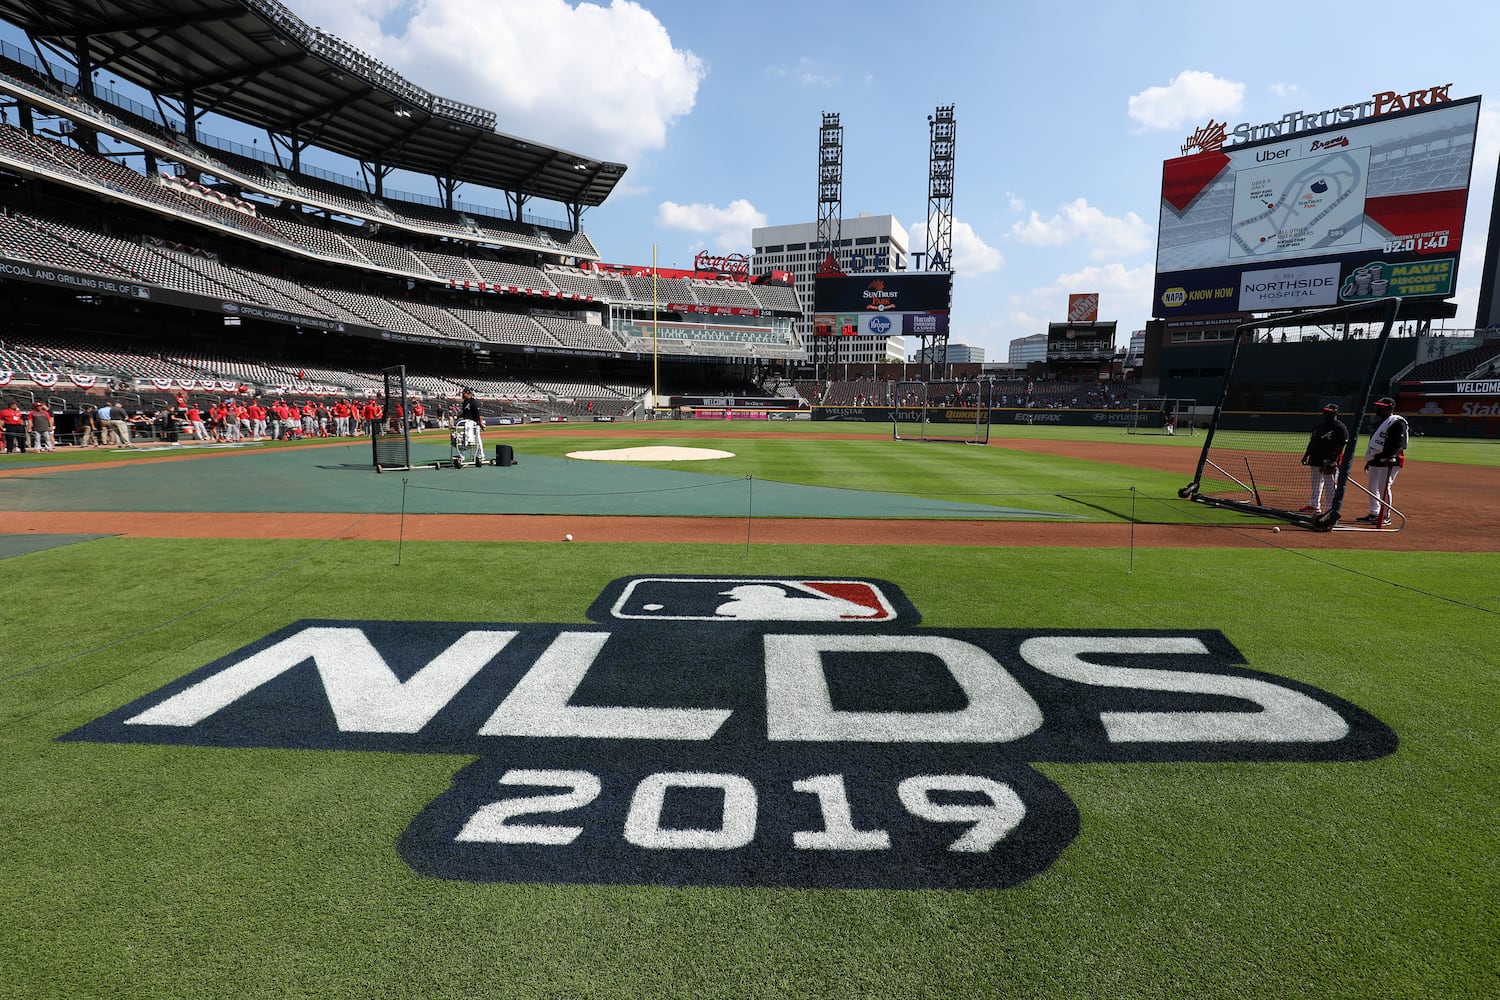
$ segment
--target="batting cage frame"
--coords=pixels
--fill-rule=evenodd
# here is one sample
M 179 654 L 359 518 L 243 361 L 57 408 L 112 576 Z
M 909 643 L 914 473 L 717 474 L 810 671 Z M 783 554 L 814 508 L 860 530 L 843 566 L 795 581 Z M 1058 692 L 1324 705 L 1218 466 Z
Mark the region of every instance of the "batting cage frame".
M 412 469 L 409 418 L 406 408 L 408 398 L 405 365 L 382 368 L 379 373 L 384 383 L 381 399 L 381 417 L 370 422 L 369 431 L 372 444 L 372 462 L 377 473 L 387 471 L 406 471 Z
M 1191 482 L 1177 492 L 1181 499 L 1278 519 L 1318 531 L 1333 531 L 1339 522 L 1359 442 L 1361 421 L 1370 414 L 1372 401 L 1377 395 L 1375 383 L 1403 300 L 1399 296 L 1248 322 L 1235 328 L 1220 390 Z M 1335 419 L 1344 423 L 1348 439 L 1330 474 L 1323 465 L 1309 466 L 1305 460 L 1311 449 L 1307 432 L 1291 432 L 1275 438 L 1274 432 L 1227 427 L 1225 406 L 1233 382 L 1234 370 L 1242 345 L 1260 332 L 1292 325 L 1325 325 L 1354 321 L 1381 326 L 1367 371 L 1357 391 L 1346 396 Z M 1363 485 L 1353 481 L 1353 486 L 1367 497 L 1372 495 Z M 1404 516 L 1392 508 L 1391 512 L 1404 523 Z M 1347 525 L 1339 530 L 1366 530 Z
M 1126 428 L 1128 434 L 1154 434 L 1173 436 L 1180 432 L 1187 436 L 1195 435 L 1194 418 L 1198 400 L 1187 398 L 1153 397 L 1138 398 L 1132 409 L 1131 421 Z
M 968 379 L 897 382 L 892 415 L 892 438 L 898 441 L 940 441 L 978 445 L 988 445 L 993 411 L 994 384 L 991 379 Z M 907 424 L 907 432 L 903 434 L 903 424 Z

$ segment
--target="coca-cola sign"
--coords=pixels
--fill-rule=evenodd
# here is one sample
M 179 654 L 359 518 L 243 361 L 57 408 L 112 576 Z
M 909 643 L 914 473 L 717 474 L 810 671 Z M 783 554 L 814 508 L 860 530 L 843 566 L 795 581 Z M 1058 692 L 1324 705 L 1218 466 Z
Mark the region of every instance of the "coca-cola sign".
M 720 256 L 711 255 L 705 250 L 698 253 L 694 259 L 694 267 L 698 270 L 748 275 L 750 268 L 750 259 L 747 255 L 739 253 Z

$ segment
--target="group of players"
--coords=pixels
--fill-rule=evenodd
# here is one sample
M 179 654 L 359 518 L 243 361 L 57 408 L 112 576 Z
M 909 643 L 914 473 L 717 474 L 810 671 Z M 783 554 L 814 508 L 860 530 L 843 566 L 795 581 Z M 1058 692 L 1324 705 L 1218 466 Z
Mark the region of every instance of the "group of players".
M 1390 397 L 1382 397 L 1373 404 L 1378 424 L 1368 439 L 1364 459 L 1369 497 L 1369 513 L 1354 519 L 1356 524 L 1374 528 L 1384 528 L 1392 525 L 1394 483 L 1404 463 L 1410 433 L 1406 420 L 1394 411 L 1395 401 Z M 1322 408 L 1322 420 L 1313 430 L 1300 462 L 1309 469 L 1310 497 L 1299 513 L 1316 514 L 1323 513 L 1332 502 L 1337 474 L 1349 440 L 1349 429 L 1338 417 L 1338 407 L 1331 403 Z
M 343 399 L 332 402 L 306 400 L 301 405 L 277 398 L 267 406 L 258 399 L 247 401 L 229 399 L 211 404 L 206 411 L 179 395 L 173 417 L 180 421 L 189 435 L 197 439 L 230 442 L 245 440 L 283 440 L 296 438 L 362 435 L 368 426 L 385 418 L 383 407 L 373 399 L 361 402 Z M 411 414 L 418 427 L 425 414 L 422 403 L 414 399 Z M 396 419 L 405 415 L 398 405 Z

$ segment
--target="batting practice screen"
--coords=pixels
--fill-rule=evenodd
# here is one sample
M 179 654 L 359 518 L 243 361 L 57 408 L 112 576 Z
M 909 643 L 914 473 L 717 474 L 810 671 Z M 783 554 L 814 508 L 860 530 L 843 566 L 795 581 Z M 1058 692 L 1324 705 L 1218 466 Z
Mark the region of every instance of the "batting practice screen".
M 1380 304 L 1383 316 L 1372 319 L 1369 306 L 1341 307 L 1302 315 L 1300 322 L 1334 323 L 1349 319 L 1374 323 L 1383 321 L 1372 360 L 1355 393 L 1324 397 L 1320 402 L 1337 406 L 1336 419 L 1343 425 L 1348 442 L 1339 453 L 1324 455 L 1312 443 L 1323 419 L 1321 413 L 1308 413 L 1305 431 L 1248 429 L 1241 421 L 1245 414 L 1226 413 L 1224 404 L 1236 382 L 1235 363 L 1242 342 L 1279 323 L 1276 319 L 1247 323 L 1236 329 L 1225 371 L 1223 387 L 1206 434 L 1193 481 L 1179 491 L 1180 498 L 1272 517 L 1321 531 L 1332 530 L 1341 519 L 1346 491 L 1352 485 L 1363 500 L 1369 492 L 1349 477 L 1356 453 L 1361 449 L 1360 432 L 1372 422 L 1361 418 L 1372 413 L 1376 374 L 1400 307 L 1400 299 L 1389 299 Z
M 369 430 L 372 440 L 372 460 L 377 471 L 411 468 L 409 428 L 406 410 L 407 394 L 404 365 L 381 370 L 384 385 L 381 400 L 381 417 L 370 422 Z
M 892 408 L 894 440 L 943 441 L 983 445 L 989 442 L 994 389 L 992 381 L 977 379 L 947 381 L 901 381 L 896 384 L 895 404 Z

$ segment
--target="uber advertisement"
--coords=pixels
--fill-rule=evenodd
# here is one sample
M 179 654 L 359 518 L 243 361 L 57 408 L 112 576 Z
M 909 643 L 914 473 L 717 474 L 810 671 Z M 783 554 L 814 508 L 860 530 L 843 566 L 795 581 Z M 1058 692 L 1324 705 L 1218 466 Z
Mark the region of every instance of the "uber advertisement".
M 294 622 L 60 738 L 66 741 L 458 755 L 451 784 L 390 838 L 411 869 L 430 877 L 474 882 L 895 889 L 1008 888 L 1046 871 L 1086 829 L 1066 786 L 1076 767 L 1043 773 L 1037 764 L 1110 765 L 1108 781 L 1130 782 L 1129 763 L 1213 763 L 1227 782 L 1263 763 L 1361 761 L 1393 753 L 1397 735 L 1372 715 L 1326 691 L 1255 669 L 1223 634 L 1210 629 L 923 628 L 918 610 L 895 582 L 869 578 L 631 576 L 610 582 L 587 612 L 592 624 L 318 621 Z

